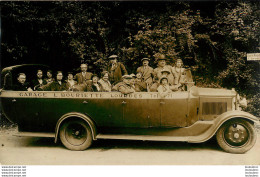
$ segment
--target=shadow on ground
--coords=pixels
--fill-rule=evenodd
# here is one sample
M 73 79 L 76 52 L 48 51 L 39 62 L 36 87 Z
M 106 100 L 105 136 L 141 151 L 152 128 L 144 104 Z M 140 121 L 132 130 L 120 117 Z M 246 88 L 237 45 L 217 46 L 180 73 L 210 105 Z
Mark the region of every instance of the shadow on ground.
M 193 144 L 195 143 L 177 142 L 169 142 L 161 141 L 163 142 L 155 141 L 147 141 L 125 140 L 100 140 L 94 141 L 92 145 L 89 149 L 95 150 L 106 151 L 115 149 L 120 150 L 158 150 L 171 151 L 186 150 L 190 150 L 194 151 L 197 150 L 208 149 L 222 151 L 219 147 L 214 137 L 208 141 L 203 143 Z M 22 147 L 38 147 L 59 148 L 66 149 L 59 140 L 58 143 L 54 143 L 54 139 L 52 138 L 42 138 L 20 137 L 13 137 L 18 140 L 15 142 L 17 143 Z

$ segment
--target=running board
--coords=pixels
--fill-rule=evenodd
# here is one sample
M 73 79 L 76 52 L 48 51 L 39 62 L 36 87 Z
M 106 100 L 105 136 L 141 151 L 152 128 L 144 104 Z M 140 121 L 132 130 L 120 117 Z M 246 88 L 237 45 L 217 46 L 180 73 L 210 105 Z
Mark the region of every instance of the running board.
M 15 134 L 12 136 L 25 137 L 46 137 L 55 138 L 55 133 L 49 133 L 35 132 L 19 132 Z
M 105 134 L 98 134 L 96 137 L 96 139 L 113 139 L 130 140 L 140 140 L 157 141 L 181 141 L 185 142 L 189 141 L 189 137 L 182 137 L 166 136 L 159 136 L 143 135 L 123 135 Z

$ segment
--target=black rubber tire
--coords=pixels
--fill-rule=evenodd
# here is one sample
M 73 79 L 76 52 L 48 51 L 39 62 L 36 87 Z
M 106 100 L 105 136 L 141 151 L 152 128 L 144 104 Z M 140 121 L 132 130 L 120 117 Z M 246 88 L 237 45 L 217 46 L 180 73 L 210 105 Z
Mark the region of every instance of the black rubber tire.
M 77 151 L 81 151 L 86 149 L 90 147 L 93 141 L 92 134 L 91 130 L 89 126 L 85 121 L 81 120 L 70 120 L 63 123 L 60 129 L 59 136 L 61 141 L 65 147 L 71 150 Z
M 256 141 L 257 137 L 257 135 L 254 127 L 249 121 L 242 119 L 235 119 L 225 122 L 219 129 L 216 135 L 217 141 L 220 147 L 225 151 L 231 153 L 241 154 L 246 152 L 250 150 L 254 145 Z M 236 127 L 241 127 L 239 131 L 239 128 Z M 244 132 L 243 133 L 243 134 L 240 133 Z

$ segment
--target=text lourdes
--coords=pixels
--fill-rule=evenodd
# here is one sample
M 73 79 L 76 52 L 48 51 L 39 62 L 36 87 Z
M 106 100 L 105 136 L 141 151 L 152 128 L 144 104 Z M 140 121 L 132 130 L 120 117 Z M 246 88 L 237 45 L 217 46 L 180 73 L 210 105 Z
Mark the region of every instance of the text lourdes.
M 83 92 L 79 93 L 67 92 L 19 92 L 19 96 L 21 97 L 44 98 L 113 98 L 127 98 L 146 99 L 158 99 L 159 97 L 158 93 L 139 93 L 127 94 L 123 94 L 119 92 L 113 92 L 109 93 L 99 92 L 101 93 L 95 92 Z M 170 98 L 174 97 L 170 94 L 166 96 L 166 98 Z

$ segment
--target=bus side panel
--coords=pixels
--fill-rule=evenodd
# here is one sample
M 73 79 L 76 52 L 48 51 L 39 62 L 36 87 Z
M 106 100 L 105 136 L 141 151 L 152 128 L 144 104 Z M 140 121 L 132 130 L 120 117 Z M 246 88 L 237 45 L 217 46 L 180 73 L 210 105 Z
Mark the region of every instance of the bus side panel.
M 71 112 L 77 112 L 82 113 L 90 117 L 96 124 L 96 126 L 119 127 L 123 126 L 122 118 L 123 118 L 121 100 L 119 99 L 115 100 L 103 99 L 77 99 L 47 98 L 17 98 L 16 108 L 19 115 L 18 123 L 20 131 L 26 131 L 49 132 L 53 132 L 55 129 L 57 121 L 64 115 Z

